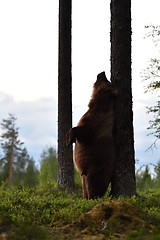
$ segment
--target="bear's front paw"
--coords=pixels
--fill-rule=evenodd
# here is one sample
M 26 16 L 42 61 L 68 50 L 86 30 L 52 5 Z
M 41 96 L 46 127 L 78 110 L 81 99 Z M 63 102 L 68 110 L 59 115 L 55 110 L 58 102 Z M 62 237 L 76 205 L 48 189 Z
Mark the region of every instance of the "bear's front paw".
M 66 144 L 67 146 L 71 146 L 76 140 L 75 136 L 74 136 L 72 128 L 71 128 L 67 134 L 66 135 Z

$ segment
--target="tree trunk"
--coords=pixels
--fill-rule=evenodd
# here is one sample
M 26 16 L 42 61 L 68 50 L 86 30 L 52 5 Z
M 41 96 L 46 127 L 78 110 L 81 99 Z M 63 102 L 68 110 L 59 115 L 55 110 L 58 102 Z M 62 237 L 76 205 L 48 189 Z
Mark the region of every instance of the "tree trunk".
M 14 140 L 15 136 L 14 138 L 14 132 L 12 137 L 11 152 L 10 157 L 9 168 L 9 172 L 8 185 L 10 186 L 12 183 L 13 169 L 14 154 Z
M 72 126 L 72 91 L 71 60 L 71 11 L 72 7 L 71 0 L 59 0 L 59 59 L 58 93 L 58 185 L 63 186 L 67 189 L 70 189 L 74 187 L 74 179 L 73 156 L 73 152 L 72 147 L 66 147 L 65 138 L 66 134 Z
M 132 106 L 131 67 L 131 0 L 111 0 L 111 81 L 114 83 L 118 90 L 118 95 L 115 104 L 115 134 L 116 156 L 116 166 L 114 180 L 113 178 L 111 189 L 111 195 L 116 197 L 122 195 L 131 196 L 136 194 L 135 167 L 134 149 L 133 118 Z

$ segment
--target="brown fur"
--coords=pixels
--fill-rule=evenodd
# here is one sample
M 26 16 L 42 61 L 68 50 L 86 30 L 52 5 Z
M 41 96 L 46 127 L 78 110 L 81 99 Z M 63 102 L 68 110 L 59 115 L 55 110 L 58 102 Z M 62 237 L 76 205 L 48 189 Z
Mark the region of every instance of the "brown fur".
M 114 170 L 115 158 L 115 154 L 113 134 L 114 120 L 113 104 L 114 100 L 114 96 L 117 95 L 117 91 L 107 79 L 104 72 L 103 72 L 97 76 L 97 80 L 94 85 L 93 92 L 91 99 L 88 106 L 89 110 L 83 115 L 78 124 L 77 127 L 70 129 L 69 133 L 66 136 L 66 142 L 68 146 L 75 142 L 74 158 L 74 162 L 77 170 L 81 173 L 83 185 L 83 189 L 84 197 L 88 199 L 92 199 L 96 197 L 100 197 L 104 195 L 112 178 Z

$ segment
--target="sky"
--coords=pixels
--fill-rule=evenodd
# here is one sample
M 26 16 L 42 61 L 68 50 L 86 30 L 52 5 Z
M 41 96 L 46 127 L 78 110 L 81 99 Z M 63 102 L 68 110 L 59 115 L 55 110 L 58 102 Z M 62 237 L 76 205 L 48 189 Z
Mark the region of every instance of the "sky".
M 19 129 L 20 138 L 25 144 L 30 155 L 34 157 L 35 161 L 39 163 L 41 152 L 48 146 L 52 146 L 57 147 L 57 108 L 58 86 L 58 0 L 0 0 L 0 105 L 0 122 L 4 119 L 8 118 L 8 113 L 13 113 L 17 118 L 17 125 Z M 102 0 L 75 0 L 72 5 L 72 60 L 73 112 L 73 126 L 75 126 L 80 118 L 85 112 L 92 92 L 92 87 L 98 73 L 105 71 L 109 80 L 110 77 L 110 1 Z M 151 40 L 144 38 L 146 32 L 144 26 L 148 24 L 159 24 L 159 18 L 160 0 L 132 0 L 132 76 L 135 149 L 135 156 L 139 161 L 140 165 L 152 163 L 156 164 L 159 159 L 159 148 L 145 152 L 146 150 L 155 140 L 153 136 L 147 136 L 148 133 L 147 128 L 150 117 L 146 113 L 146 106 L 153 105 L 158 97 L 152 94 L 144 94 L 144 82 L 142 82 L 141 72 L 146 68 L 150 57 L 158 56 L 159 52 L 154 46 Z M 0 134 L 3 132 L 0 127 Z

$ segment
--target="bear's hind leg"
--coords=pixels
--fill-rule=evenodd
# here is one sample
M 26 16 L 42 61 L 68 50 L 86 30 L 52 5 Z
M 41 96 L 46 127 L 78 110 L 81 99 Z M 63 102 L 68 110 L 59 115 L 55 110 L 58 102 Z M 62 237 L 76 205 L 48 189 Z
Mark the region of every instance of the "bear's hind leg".
M 102 172 L 97 172 L 92 174 L 88 176 L 87 177 L 88 194 L 88 199 L 94 199 L 98 197 L 102 197 L 106 192 L 109 183 L 106 183 L 105 178 L 105 177 Z
M 83 192 L 83 197 L 87 199 L 89 198 L 88 191 L 87 178 L 88 177 L 83 174 L 82 176 L 82 180 Z

